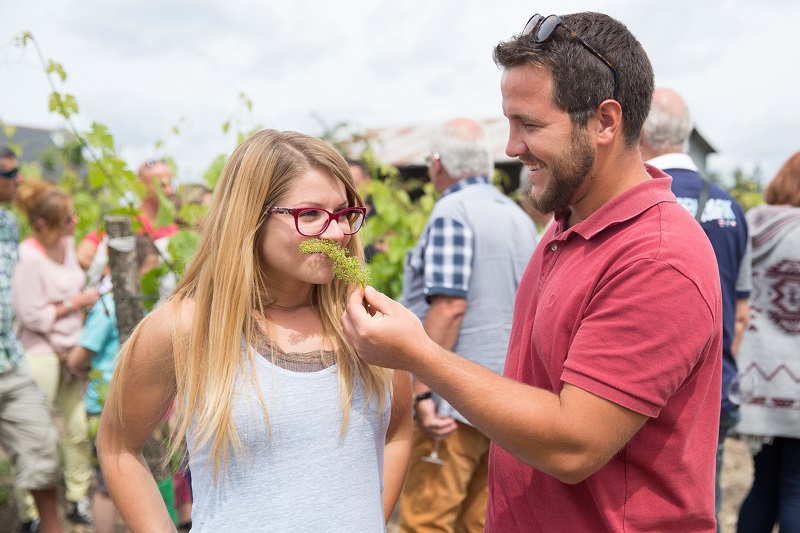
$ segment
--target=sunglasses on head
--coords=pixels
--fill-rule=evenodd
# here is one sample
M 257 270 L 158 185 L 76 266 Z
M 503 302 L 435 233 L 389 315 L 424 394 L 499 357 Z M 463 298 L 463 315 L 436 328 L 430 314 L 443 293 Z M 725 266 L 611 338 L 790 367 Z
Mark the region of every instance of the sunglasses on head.
M 555 14 L 544 17 L 537 13 L 528 20 L 520 36 L 526 36 L 531 35 L 535 43 L 542 43 L 547 41 L 551 36 L 556 27 L 561 26 L 575 39 L 600 60 L 610 69 L 613 75 L 614 87 L 613 97 L 616 101 L 618 95 L 617 82 L 618 74 L 614 66 L 599 52 L 564 23 L 560 17 Z
M 18 167 L 5 171 L 0 171 L 0 177 L 8 179 L 15 179 L 17 176 L 19 172 L 19 167 Z

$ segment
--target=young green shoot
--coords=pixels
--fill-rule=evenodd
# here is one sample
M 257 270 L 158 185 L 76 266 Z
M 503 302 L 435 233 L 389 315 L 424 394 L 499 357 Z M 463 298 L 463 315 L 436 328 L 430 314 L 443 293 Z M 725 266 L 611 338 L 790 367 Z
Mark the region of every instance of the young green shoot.
M 338 245 L 335 241 L 328 239 L 313 238 L 305 241 L 300 245 L 300 251 L 304 254 L 321 253 L 327 256 L 332 262 L 335 276 L 340 280 L 346 283 L 358 283 L 362 288 L 366 288 L 367 283 L 369 282 L 369 273 L 365 266 L 361 265 L 357 258 L 350 256 L 348 251 Z

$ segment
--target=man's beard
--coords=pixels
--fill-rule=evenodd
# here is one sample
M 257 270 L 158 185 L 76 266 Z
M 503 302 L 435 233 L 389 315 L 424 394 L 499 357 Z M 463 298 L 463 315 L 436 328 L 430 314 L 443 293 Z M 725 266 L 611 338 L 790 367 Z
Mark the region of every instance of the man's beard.
M 595 162 L 595 157 L 586 128 L 573 126 L 569 147 L 560 153 L 547 167 L 550 177 L 545 186 L 537 195 L 533 194 L 533 187 L 530 183 L 526 192 L 530 198 L 532 206 L 542 213 L 548 213 L 569 205 L 578 190 L 585 182 Z

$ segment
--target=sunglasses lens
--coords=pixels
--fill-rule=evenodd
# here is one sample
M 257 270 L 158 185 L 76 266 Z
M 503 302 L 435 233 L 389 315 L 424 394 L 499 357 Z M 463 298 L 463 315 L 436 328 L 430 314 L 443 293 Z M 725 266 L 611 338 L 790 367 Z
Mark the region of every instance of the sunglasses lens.
M 561 18 L 555 15 L 550 15 L 543 20 L 537 32 L 534 37 L 535 42 L 543 42 L 547 40 L 550 36 L 555 28 L 561 23 Z
M 0 176 L 5 177 L 3 178 L 14 179 L 18 175 L 19 169 L 18 167 L 7 171 L 0 172 Z
M 537 14 L 531 17 L 525 26 L 521 34 L 522 36 L 526 36 L 530 34 L 535 28 L 541 19 L 541 15 Z

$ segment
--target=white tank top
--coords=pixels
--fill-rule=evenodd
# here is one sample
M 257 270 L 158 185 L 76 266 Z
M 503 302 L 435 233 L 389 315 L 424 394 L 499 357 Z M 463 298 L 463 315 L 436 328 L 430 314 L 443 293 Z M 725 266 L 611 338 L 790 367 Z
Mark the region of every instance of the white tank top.
M 345 437 L 341 437 L 341 413 L 336 366 L 314 372 L 293 372 L 274 365 L 262 357 L 256 356 L 256 370 L 269 415 L 269 433 L 253 385 L 243 387 L 241 374 L 237 381 L 238 392 L 233 405 L 233 417 L 237 432 L 248 453 L 238 458 L 231 452 L 227 475 L 214 485 L 213 467 L 208 465 L 210 446 L 196 448 L 193 430 L 187 436 L 194 502 L 192 512 L 192 532 L 254 531 L 271 532 L 360 532 L 371 533 L 385 531 L 382 502 L 384 445 L 390 414 L 388 395 L 383 414 L 377 412 L 377 398 L 366 405 L 363 385 L 358 381 L 354 392 L 349 423 Z

